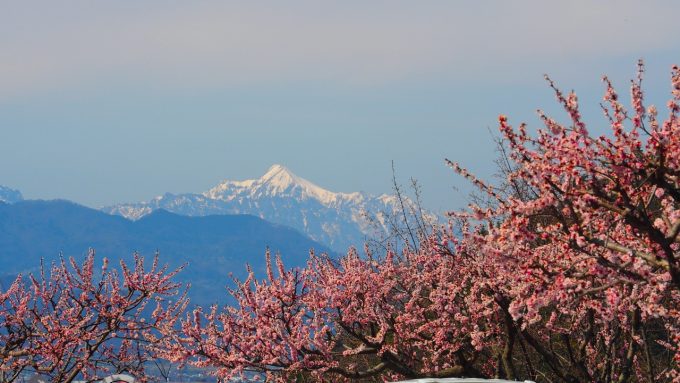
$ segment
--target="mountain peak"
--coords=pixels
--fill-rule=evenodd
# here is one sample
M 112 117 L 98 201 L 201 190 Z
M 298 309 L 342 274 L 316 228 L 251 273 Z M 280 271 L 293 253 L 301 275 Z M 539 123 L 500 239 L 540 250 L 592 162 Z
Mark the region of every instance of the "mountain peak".
M 288 168 L 283 165 L 279 164 L 273 164 L 267 171 L 263 176 L 262 178 L 266 178 L 266 177 L 275 175 L 281 173 L 285 173 L 294 176 L 294 175 Z
M 274 164 L 257 182 L 264 187 L 270 195 L 277 195 L 280 193 L 290 193 L 293 189 L 297 190 L 296 194 L 300 197 L 305 198 L 312 198 L 317 200 L 324 205 L 328 205 L 337 201 L 341 193 L 335 193 L 327 190 L 307 180 L 297 176 L 283 165 Z
M 347 193 L 330 191 L 296 175 L 283 165 L 275 164 L 270 167 L 262 177 L 238 181 L 225 180 L 209 190 L 200 194 L 167 195 L 157 199 L 136 204 L 125 204 L 104 208 L 105 211 L 137 220 L 155 210 L 162 208 L 177 214 L 199 216 L 217 214 L 249 214 L 280 224 L 290 226 L 308 235 L 312 238 L 327 244 L 339 251 L 346 251 L 349 246 L 362 243 L 366 237 L 375 235 L 377 230 L 388 230 L 385 216 L 399 209 L 398 200 L 385 195 L 376 197 L 360 192 Z M 375 214 L 375 220 L 367 217 Z
M 291 172 L 289 169 L 282 165 L 274 164 L 268 170 L 259 180 L 263 183 L 268 183 L 284 187 L 284 188 L 293 184 L 299 183 L 301 179 Z

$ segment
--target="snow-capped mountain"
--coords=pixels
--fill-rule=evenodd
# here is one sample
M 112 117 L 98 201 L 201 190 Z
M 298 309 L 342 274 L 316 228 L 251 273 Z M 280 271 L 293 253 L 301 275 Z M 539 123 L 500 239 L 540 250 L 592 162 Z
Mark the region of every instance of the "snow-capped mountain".
M 251 214 L 272 222 L 292 227 L 306 234 L 316 241 L 326 244 L 335 251 L 344 252 L 352 245 L 360 247 L 366 239 L 375 235 L 377 229 L 386 230 L 388 225 L 385 221 L 385 215 L 399 210 L 399 202 L 396 197 L 384 194 L 376 197 L 362 192 L 347 193 L 331 192 L 295 175 L 285 167 L 280 165 L 273 165 L 261 178 L 242 181 L 224 181 L 206 192 L 198 194 L 174 194 L 166 193 L 147 202 L 115 205 L 101 209 L 111 214 L 116 214 L 135 220 L 161 208 L 181 215 L 198 216 L 217 214 Z
M 0 202 L 11 203 L 19 202 L 23 200 L 23 196 L 19 191 L 11 188 L 0 185 Z

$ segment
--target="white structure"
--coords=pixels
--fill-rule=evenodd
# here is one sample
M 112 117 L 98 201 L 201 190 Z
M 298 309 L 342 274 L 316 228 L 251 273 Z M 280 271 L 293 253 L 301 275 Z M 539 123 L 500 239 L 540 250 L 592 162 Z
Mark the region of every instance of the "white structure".
M 136 382 L 135 378 L 129 375 L 125 374 L 115 374 L 117 375 L 112 375 L 105 378 L 102 380 L 96 382 L 98 383 L 136 383 Z M 74 381 L 74 383 L 85 383 L 87 382 L 81 381 Z
M 470 378 L 443 378 L 439 379 L 435 378 L 421 378 L 423 379 L 418 379 L 395 382 L 396 383 L 518 383 L 515 381 L 504 380 L 498 379 L 492 379 Z M 530 381 L 524 381 L 524 383 L 534 383 L 536 382 Z

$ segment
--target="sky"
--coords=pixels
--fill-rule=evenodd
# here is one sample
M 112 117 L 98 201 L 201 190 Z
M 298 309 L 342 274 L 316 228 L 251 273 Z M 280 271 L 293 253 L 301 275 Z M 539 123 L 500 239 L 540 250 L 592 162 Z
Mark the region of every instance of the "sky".
M 435 210 L 458 209 L 466 204 L 468 184 L 445 166 L 444 157 L 457 161 L 484 178 L 492 177 L 497 116 L 505 113 L 514 125 L 524 121 L 538 128 L 537 107 L 566 121 L 543 77 L 547 72 L 564 90 L 576 90 L 591 130 L 605 132 L 605 121 L 598 106 L 603 94 L 602 74 L 608 74 L 625 97 L 639 57 L 645 60 L 647 70 L 645 84 L 650 102 L 663 106 L 668 97 L 670 66 L 680 62 L 680 43 L 677 26 L 680 2 L 674 1 L 322 1 L 63 1 L 21 1 L 0 3 L 0 184 L 21 190 L 26 199 L 64 198 L 92 207 L 149 199 L 166 192 L 203 192 L 224 179 L 258 178 L 274 163 L 283 164 L 298 175 L 332 191 L 382 193 L 392 190 L 392 161 L 400 184 L 407 185 L 411 177 L 419 181 L 425 206 Z

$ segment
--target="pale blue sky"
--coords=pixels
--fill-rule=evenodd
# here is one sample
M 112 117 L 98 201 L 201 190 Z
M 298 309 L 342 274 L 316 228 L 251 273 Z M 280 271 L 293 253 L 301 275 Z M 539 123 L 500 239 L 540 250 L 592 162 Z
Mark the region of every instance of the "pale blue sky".
M 593 130 L 605 123 L 596 106 L 602 94 L 601 74 L 609 73 L 624 96 L 638 57 L 647 60 L 647 86 L 655 103 L 666 103 L 670 65 L 680 62 L 680 43 L 677 26 L 680 1 L 341 1 L 268 2 L 178 1 L 21 1 L 0 4 L 0 184 L 20 189 L 27 198 L 67 198 L 93 207 L 126 201 L 144 200 L 165 192 L 200 192 L 222 180 L 259 177 L 272 163 L 283 163 L 297 174 L 333 191 L 389 192 L 392 159 L 404 184 L 412 175 L 422 183 L 426 205 L 435 209 L 460 207 L 464 202 L 466 183 L 444 166 L 443 157 L 454 159 L 485 176 L 493 172 L 493 150 L 488 129 L 495 131 L 497 114 L 508 114 L 513 124 L 525 120 L 536 127 L 535 108 L 558 111 L 542 76 L 547 72 L 565 89 L 578 91 Z

